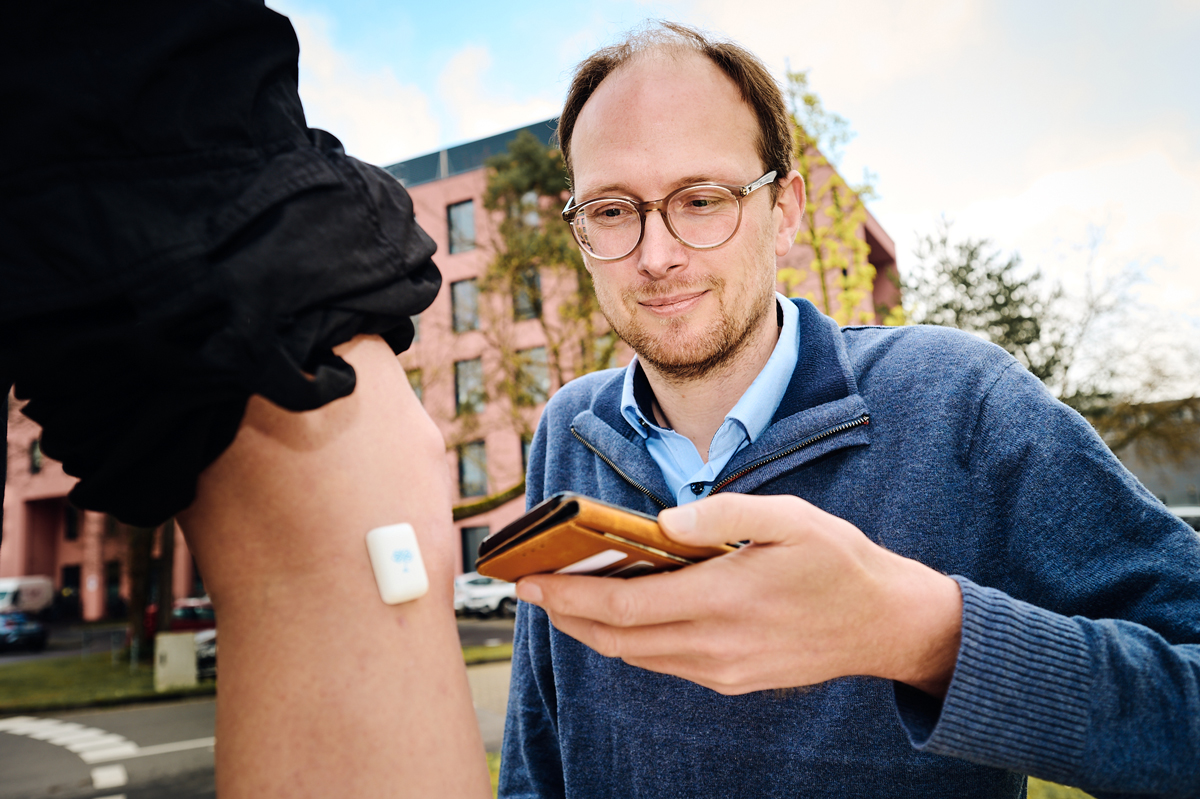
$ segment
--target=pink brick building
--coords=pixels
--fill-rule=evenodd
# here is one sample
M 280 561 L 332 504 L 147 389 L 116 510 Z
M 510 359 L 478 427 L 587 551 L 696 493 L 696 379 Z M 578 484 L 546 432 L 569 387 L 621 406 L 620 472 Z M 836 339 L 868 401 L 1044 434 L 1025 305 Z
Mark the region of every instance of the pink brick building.
M 486 182 L 485 159 L 502 152 L 521 129 L 550 144 L 555 119 L 394 164 L 388 170 L 405 184 L 413 199 L 417 220 L 438 244 L 437 262 L 443 274 L 443 288 L 431 307 L 419 316 L 417 342 L 399 358 L 424 405 L 447 439 L 447 465 L 456 479 L 458 510 L 455 524 L 462 548 L 461 570 L 471 570 L 478 541 L 518 517 L 525 507 L 521 492 L 527 443 L 545 401 L 515 409 L 497 388 L 502 351 L 523 353 L 546 397 L 559 387 L 550 369 L 535 369 L 545 358 L 545 337 L 536 313 L 553 318 L 564 293 L 552 274 L 540 274 L 540 304 L 478 293 L 477 283 L 493 253 L 490 244 L 494 229 L 482 203 Z M 7 488 L 4 503 L 0 576 L 47 575 L 58 588 L 78 593 L 83 618 L 100 619 L 117 597 L 128 597 L 126 550 L 115 525 L 99 513 L 75 511 L 65 499 L 73 483 L 58 463 L 42 457 L 37 447 L 40 429 L 12 408 L 8 420 Z M 899 302 L 894 244 L 869 213 L 859 233 L 870 247 L 869 261 L 878 270 L 873 294 L 862 301 L 861 311 L 870 315 Z M 203 592 L 190 554 L 176 529 L 173 579 L 176 598 Z M 813 259 L 810 249 L 796 246 L 780 266 L 803 268 Z M 814 288 L 812 277 L 798 288 L 800 295 Z M 617 363 L 627 363 L 631 353 L 619 350 Z

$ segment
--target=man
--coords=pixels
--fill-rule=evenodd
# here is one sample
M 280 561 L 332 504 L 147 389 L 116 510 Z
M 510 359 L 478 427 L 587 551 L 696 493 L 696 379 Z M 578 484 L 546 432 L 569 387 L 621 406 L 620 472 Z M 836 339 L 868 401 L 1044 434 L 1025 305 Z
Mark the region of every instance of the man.
M 566 210 L 608 320 L 638 355 L 629 368 L 589 375 L 563 387 L 544 411 L 530 456 L 527 502 L 569 489 L 659 516 L 666 533 L 688 545 L 753 540 L 734 553 L 671 573 L 628 580 L 546 575 L 522 579 L 501 780 L 504 796 L 759 796 L 1022 797 L 1027 774 L 1082 786 L 1100 796 L 1128 793 L 1197 795 L 1200 786 L 1200 540 L 1121 468 L 1090 428 L 1001 350 L 951 330 L 839 328 L 808 304 L 773 294 L 775 261 L 794 240 L 804 203 L 780 91 L 754 56 L 680 26 L 666 26 L 590 56 L 578 69 L 559 122 L 574 194 Z
M 410 345 L 413 315 L 431 303 L 440 283 L 431 240 L 414 223 L 411 200 L 390 175 L 347 156 L 332 135 L 307 128 L 297 92 L 298 43 L 288 21 L 256 0 L 97 3 L 51 0 L 8 9 L 0 38 L 0 95 L 8 109 L 0 154 L 0 389 L 29 400 L 23 410 L 42 426 L 44 451 L 80 479 L 71 501 L 145 527 L 177 515 L 220 619 L 221 674 L 217 708 L 216 778 L 219 796 L 487 796 L 490 787 L 450 606 L 455 553 L 444 442 L 413 393 L 393 353 Z M 368 561 L 366 532 L 402 521 L 413 525 L 429 576 L 429 594 L 405 604 L 384 604 Z

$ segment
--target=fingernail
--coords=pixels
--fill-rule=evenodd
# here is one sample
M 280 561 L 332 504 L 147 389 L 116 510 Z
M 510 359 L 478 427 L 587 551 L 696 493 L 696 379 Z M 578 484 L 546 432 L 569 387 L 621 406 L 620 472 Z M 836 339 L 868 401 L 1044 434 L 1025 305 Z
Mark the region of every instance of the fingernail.
M 537 584 L 522 580 L 517 585 L 517 594 L 520 599 L 524 601 L 536 604 L 541 602 L 543 598 L 543 594 L 540 588 Z
M 674 532 L 687 533 L 693 531 L 696 525 L 696 512 L 694 508 L 688 505 L 663 510 L 659 515 L 658 520 Z

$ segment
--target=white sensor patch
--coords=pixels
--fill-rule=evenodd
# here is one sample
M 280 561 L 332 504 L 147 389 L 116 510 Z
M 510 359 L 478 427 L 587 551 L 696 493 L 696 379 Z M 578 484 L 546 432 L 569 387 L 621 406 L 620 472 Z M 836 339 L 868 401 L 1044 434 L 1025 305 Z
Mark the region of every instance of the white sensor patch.
M 365 537 L 370 559 L 381 597 L 386 604 L 394 605 L 417 599 L 426 593 L 429 585 L 415 533 L 411 525 L 407 523 L 400 523 L 370 530 Z

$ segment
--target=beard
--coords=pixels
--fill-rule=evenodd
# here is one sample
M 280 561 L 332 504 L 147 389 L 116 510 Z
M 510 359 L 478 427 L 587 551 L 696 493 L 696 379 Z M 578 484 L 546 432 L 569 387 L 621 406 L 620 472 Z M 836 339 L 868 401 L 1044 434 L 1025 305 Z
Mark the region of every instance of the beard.
M 611 306 L 611 299 L 598 295 L 601 311 L 617 335 L 631 347 L 643 363 L 652 367 L 666 379 L 677 382 L 688 382 L 710 375 L 733 361 L 752 339 L 752 334 L 772 307 L 775 287 L 773 276 L 752 289 L 753 296 L 745 298 L 731 298 L 725 293 L 726 281 L 714 276 L 621 292 L 619 303 L 626 311 L 620 319 Z M 718 302 L 716 317 L 703 329 L 693 329 L 688 316 L 646 321 L 638 316 L 639 302 L 656 297 L 705 290 Z

